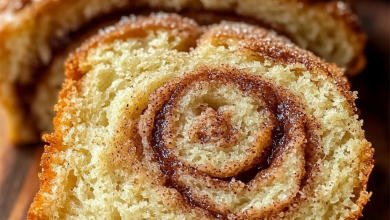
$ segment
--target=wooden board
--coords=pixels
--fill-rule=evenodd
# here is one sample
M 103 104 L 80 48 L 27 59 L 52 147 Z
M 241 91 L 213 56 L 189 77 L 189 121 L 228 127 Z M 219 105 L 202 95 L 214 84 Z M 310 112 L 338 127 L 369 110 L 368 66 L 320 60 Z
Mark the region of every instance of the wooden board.
M 0 220 L 6 219 L 13 220 L 26 219 L 28 209 L 35 195 L 39 188 L 38 174 L 40 170 L 40 158 L 43 152 L 43 145 L 29 145 L 17 148 L 13 146 L 8 142 L 6 140 L 4 127 L 3 123 L 4 115 L 0 115 L 0 141 L 1 139 L 0 148 Z

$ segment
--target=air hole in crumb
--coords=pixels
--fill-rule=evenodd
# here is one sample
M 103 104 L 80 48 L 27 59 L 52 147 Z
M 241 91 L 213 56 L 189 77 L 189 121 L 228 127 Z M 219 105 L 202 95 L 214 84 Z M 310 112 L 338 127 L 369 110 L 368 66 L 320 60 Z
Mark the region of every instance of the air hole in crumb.
M 89 187 L 89 191 L 87 197 L 89 199 L 95 199 L 94 188 L 93 187 Z
M 111 215 L 111 219 L 116 220 L 121 220 L 122 219 L 118 210 L 116 209 L 118 208 L 114 208 L 114 209 Z
M 211 40 L 211 44 L 216 47 L 224 47 L 226 49 L 230 48 L 229 47 L 228 43 L 222 39 L 216 39 L 212 41 Z
M 218 111 L 218 109 L 222 106 L 226 105 L 228 103 L 223 102 L 222 100 L 218 100 L 212 97 L 204 96 L 203 99 L 204 104 L 209 107 L 216 111 Z
M 68 175 L 67 179 L 68 181 L 66 189 L 68 190 L 72 190 L 76 187 L 77 183 L 77 178 L 74 174 L 74 170 L 71 170 Z
M 353 188 L 353 195 L 355 196 L 350 198 L 353 203 L 357 203 L 355 202 L 359 199 L 360 193 L 362 190 L 360 187 L 357 187 Z
M 178 44 L 172 48 L 176 50 L 179 52 L 188 52 L 192 49 L 190 48 L 195 48 L 196 44 L 196 39 L 180 39 L 179 37 L 175 36 L 170 36 L 168 39 L 169 44 Z
M 117 76 L 113 70 L 112 70 L 102 69 L 104 70 L 100 70 L 99 73 L 96 74 L 96 79 L 101 79 L 98 81 L 97 90 L 101 92 L 106 92 L 107 88 L 109 88 L 114 80 L 118 77 Z

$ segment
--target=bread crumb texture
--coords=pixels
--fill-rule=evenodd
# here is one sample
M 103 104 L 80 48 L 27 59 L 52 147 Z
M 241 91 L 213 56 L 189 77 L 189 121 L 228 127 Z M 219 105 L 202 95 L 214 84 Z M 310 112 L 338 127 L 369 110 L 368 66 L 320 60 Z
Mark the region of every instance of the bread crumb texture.
M 324 62 L 310 53 L 298 48 L 287 40 L 263 29 L 242 23 L 225 22 L 207 27 L 200 27 L 192 20 L 175 15 L 158 13 L 147 17 L 124 18 L 117 26 L 105 30 L 85 43 L 66 62 L 66 79 L 56 108 L 57 114 L 54 120 L 55 132 L 44 137 L 48 144 L 42 157 L 41 187 L 28 213 L 28 219 L 292 219 L 358 219 L 371 194 L 366 191 L 368 177 L 373 166 L 371 145 L 365 138 L 354 104 L 355 94 L 350 91 L 340 69 Z

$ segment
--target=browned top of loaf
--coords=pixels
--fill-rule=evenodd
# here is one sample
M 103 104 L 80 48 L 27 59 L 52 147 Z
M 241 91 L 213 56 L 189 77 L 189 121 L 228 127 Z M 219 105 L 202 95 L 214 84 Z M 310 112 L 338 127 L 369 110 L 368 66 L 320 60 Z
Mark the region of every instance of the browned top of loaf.
M 359 39 L 356 43 L 360 44 L 364 44 L 366 37 L 360 26 L 359 22 L 356 16 L 351 9 L 351 0 L 283 0 L 286 1 L 296 1 L 302 7 L 311 7 L 315 6 L 320 9 L 325 11 L 339 21 L 346 24 L 345 27 Z M 18 12 L 28 8 L 31 8 L 42 13 L 50 13 L 50 7 L 38 7 L 36 6 L 55 5 L 59 5 L 67 4 L 69 3 L 65 0 L 5 0 L 0 0 L 0 19 L 2 14 L 7 13 L 13 14 L 17 14 Z
M 360 26 L 357 20 L 350 7 L 344 7 L 346 6 L 339 3 L 341 2 L 350 4 L 351 0 L 294 0 L 301 3 L 305 6 L 310 6 L 314 4 L 318 4 L 322 6 L 327 12 L 333 16 L 338 19 L 344 20 L 344 22 L 348 24 L 347 26 L 360 34 L 361 30 Z M 15 14 L 15 13 L 28 7 L 34 7 L 34 4 L 44 4 L 50 2 L 58 2 L 59 5 L 63 3 L 68 4 L 66 0 L 23 0 L 0 0 L 0 13 L 11 13 Z M 290 0 L 284 0 L 287 1 L 292 1 Z M 45 9 L 44 7 L 40 9 Z
M 292 0 L 300 3 L 302 7 L 310 7 L 315 5 L 324 10 L 336 19 L 346 24 L 346 28 L 354 34 L 360 38 L 360 44 L 364 44 L 366 37 L 361 28 L 357 18 L 349 6 L 352 4 L 350 0 Z M 33 7 L 37 10 L 47 10 L 48 14 L 50 12 L 47 7 L 35 7 L 37 5 L 53 4 L 56 2 L 60 5 L 64 4 L 68 4 L 66 0 L 55 0 L 57 1 L 49 0 L 0 0 L 0 15 L 3 13 L 8 13 L 15 14 L 20 11 L 29 7 Z M 290 0 L 284 0 L 287 1 L 292 1 Z
M 41 165 L 43 169 L 40 179 L 41 185 L 28 214 L 28 219 L 35 219 L 40 218 L 39 214 L 45 193 L 50 193 L 52 187 L 51 180 L 55 177 L 56 173 L 52 170 L 51 164 L 53 163 L 51 155 L 61 150 L 63 135 L 60 128 L 64 122 L 70 125 L 72 121 L 66 121 L 64 115 L 64 110 L 69 104 L 69 100 L 78 89 L 82 88 L 83 84 L 83 76 L 89 71 L 81 68 L 81 63 L 86 62 L 86 58 L 91 49 L 113 42 L 115 40 L 123 40 L 135 37 L 143 37 L 148 30 L 163 30 L 172 31 L 187 38 L 198 39 L 198 42 L 207 41 L 215 41 L 223 44 L 224 37 L 239 40 L 241 43 L 241 49 L 256 52 L 248 55 L 262 57 L 275 63 L 285 65 L 295 63 L 301 64 L 308 69 L 311 73 L 326 76 L 328 80 L 336 85 L 341 93 L 345 96 L 351 108 L 351 111 L 356 111 L 354 100 L 355 96 L 350 90 L 348 83 L 340 69 L 334 65 L 325 62 L 311 53 L 299 48 L 286 39 L 278 36 L 264 29 L 241 23 L 225 23 L 226 25 L 215 25 L 208 28 L 201 28 L 192 20 L 177 15 L 171 14 L 131 19 L 123 22 L 99 35 L 92 37 L 70 56 L 65 65 L 66 71 L 66 79 L 63 86 L 56 109 L 58 112 L 54 120 L 55 133 L 44 136 L 44 140 L 51 145 L 45 146 L 45 151 L 42 157 Z M 363 209 L 363 205 L 367 203 L 367 199 L 358 201 L 360 209 L 355 217 L 359 216 Z M 366 179 L 363 184 L 367 184 L 371 166 L 367 166 L 367 170 L 363 172 L 367 174 Z M 369 151 L 367 156 L 372 158 L 372 152 Z M 204 33 L 199 39 L 202 32 Z

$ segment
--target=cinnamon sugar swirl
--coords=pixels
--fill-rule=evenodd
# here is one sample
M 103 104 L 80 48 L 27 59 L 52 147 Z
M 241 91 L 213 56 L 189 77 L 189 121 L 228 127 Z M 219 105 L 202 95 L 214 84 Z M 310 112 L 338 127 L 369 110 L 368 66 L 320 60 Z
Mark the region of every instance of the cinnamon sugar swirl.
M 357 117 L 354 101 L 356 94 L 350 91 L 340 69 L 295 46 L 287 40 L 263 29 L 243 23 L 224 22 L 204 29 L 192 20 L 171 14 L 159 14 L 148 17 L 132 17 L 90 39 L 72 55 L 66 64 L 66 80 L 56 107 L 58 113 L 54 120 L 55 132 L 43 138 L 49 143 L 42 158 L 41 188 L 29 210 L 28 219 L 69 219 L 73 218 L 130 219 L 358 219 L 371 194 L 366 191 L 367 181 L 373 165 L 371 144 L 365 139 L 361 121 Z

